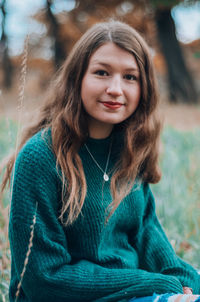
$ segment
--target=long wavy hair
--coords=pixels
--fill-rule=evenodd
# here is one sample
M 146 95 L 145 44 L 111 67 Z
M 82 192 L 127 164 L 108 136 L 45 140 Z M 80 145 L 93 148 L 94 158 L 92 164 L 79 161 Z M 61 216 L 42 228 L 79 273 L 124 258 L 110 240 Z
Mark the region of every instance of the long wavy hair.
M 111 20 L 107 22 L 97 23 L 87 31 L 75 45 L 54 80 L 48 97 L 40 109 L 37 121 L 25 129 L 17 152 L 17 154 L 29 138 L 42 129 L 47 129 L 51 126 L 52 140 L 52 147 L 57 160 L 57 167 L 61 168 L 63 189 L 61 213 L 59 217 L 64 225 L 72 224 L 77 218 L 81 212 L 84 202 L 87 190 L 87 186 L 84 172 L 82 162 L 78 153 L 81 146 L 86 140 L 88 136 L 87 115 L 83 107 L 81 97 L 81 86 L 83 77 L 87 69 L 89 61 L 91 56 L 98 48 L 106 43 L 111 42 L 132 54 L 135 58 L 137 62 L 140 74 L 141 95 L 138 107 L 134 113 L 126 120 L 119 125 L 124 130 L 124 146 L 112 176 L 110 188 L 113 199 L 109 216 L 110 217 L 125 196 L 129 194 L 138 174 L 143 181 L 151 183 L 157 183 L 160 179 L 160 172 L 158 166 L 158 146 L 160 130 L 160 123 L 156 116 L 156 111 L 158 100 L 153 64 L 149 49 L 146 43 L 140 34 L 134 29 L 123 22 Z M 2 192 L 10 179 L 12 170 L 16 159 L 16 153 L 8 161 L 2 184 Z M 67 214 L 67 219 L 63 219 L 66 212 Z

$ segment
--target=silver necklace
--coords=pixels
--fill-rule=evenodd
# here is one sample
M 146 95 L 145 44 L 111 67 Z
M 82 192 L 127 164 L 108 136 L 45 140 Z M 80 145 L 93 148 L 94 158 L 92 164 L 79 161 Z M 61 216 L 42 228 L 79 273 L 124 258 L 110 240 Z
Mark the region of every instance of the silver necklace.
M 112 143 L 112 139 L 111 141 L 109 151 L 106 164 L 105 170 L 104 171 L 95 159 L 93 155 L 91 153 L 87 145 L 86 146 L 86 142 L 85 145 L 86 149 L 95 163 L 98 167 L 103 173 L 103 178 L 105 181 L 109 181 L 109 177 L 107 173 L 107 170 L 109 162 L 111 151 Z

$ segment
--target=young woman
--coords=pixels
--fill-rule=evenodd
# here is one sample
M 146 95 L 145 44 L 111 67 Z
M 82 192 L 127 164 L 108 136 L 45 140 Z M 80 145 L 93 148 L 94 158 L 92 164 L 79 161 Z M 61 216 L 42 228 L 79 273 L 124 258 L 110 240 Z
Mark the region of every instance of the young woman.
M 97 24 L 87 31 L 74 47 L 63 66 L 50 93 L 50 97 L 40 110 L 40 114 L 35 124 L 29 127 L 23 137 L 16 161 L 13 157 L 8 166 L 4 181 L 5 186 L 13 169 L 12 192 L 9 232 L 12 260 L 10 291 L 10 301 L 63 301 L 138 301 L 161 301 L 158 299 L 181 299 L 180 294 L 189 301 L 196 301 L 200 292 L 200 280 L 196 270 L 176 256 L 156 217 L 154 199 L 148 184 L 160 181 L 160 173 L 157 165 L 158 157 L 159 123 L 156 118 L 157 94 L 153 67 L 148 48 L 144 40 L 134 29 L 123 23 L 114 21 Z

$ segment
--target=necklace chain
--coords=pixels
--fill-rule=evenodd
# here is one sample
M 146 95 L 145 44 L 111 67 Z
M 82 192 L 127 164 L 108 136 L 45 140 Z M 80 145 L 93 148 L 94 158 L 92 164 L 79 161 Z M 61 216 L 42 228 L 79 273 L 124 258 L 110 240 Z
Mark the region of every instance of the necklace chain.
M 93 160 L 97 166 L 103 173 L 103 177 L 105 181 L 108 181 L 109 179 L 109 175 L 108 177 L 107 170 L 108 166 L 110 157 L 112 144 L 112 139 L 111 141 L 109 151 L 106 164 L 105 169 L 104 171 L 95 159 L 91 152 L 90 151 L 87 145 L 86 146 L 86 142 L 85 145 L 86 149 Z

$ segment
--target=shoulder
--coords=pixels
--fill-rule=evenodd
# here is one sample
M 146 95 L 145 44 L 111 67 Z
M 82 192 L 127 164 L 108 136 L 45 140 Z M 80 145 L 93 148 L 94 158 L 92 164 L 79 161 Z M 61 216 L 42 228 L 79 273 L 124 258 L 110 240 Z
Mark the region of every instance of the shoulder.
M 135 198 L 138 198 L 142 204 L 143 201 L 144 206 L 148 211 L 149 207 L 154 209 L 155 207 L 155 201 L 154 196 L 150 187 L 150 185 L 148 182 L 144 181 L 139 178 L 137 178 L 136 181 L 135 186 L 134 184 L 133 190 L 135 194 Z
M 51 131 L 52 130 L 48 129 L 46 130 L 42 130 L 37 133 L 29 139 L 28 140 L 19 152 L 16 161 L 16 167 L 20 166 L 21 168 L 26 165 L 26 168 L 30 168 L 34 169 L 35 167 L 39 167 L 47 165 L 49 166 L 49 162 L 50 163 L 54 165 L 56 164 L 56 159 L 55 155 L 53 151 L 52 144 Z

